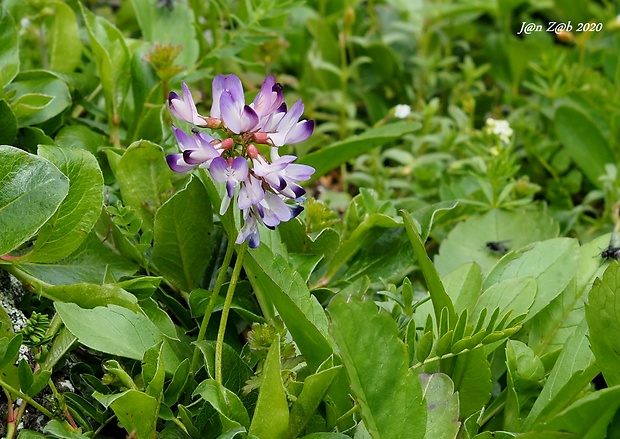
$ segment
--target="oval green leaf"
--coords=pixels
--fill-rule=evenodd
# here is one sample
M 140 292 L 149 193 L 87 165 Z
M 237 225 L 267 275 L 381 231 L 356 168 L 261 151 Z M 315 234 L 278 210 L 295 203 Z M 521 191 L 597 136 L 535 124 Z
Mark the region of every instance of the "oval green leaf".
M 51 161 L 69 178 L 69 192 L 54 215 L 41 229 L 32 251 L 24 257 L 25 261 L 31 262 L 48 263 L 55 262 L 70 255 L 84 242 L 99 217 L 104 202 L 103 177 L 96 158 L 88 152 L 80 149 L 42 145 L 39 149 L 39 155 Z
M 68 178 L 55 166 L 47 160 L 10 146 L 0 145 L 0 155 L 2 159 L 0 163 L 0 256 L 14 249 L 34 235 L 41 226 L 52 216 L 68 193 L 69 187 Z

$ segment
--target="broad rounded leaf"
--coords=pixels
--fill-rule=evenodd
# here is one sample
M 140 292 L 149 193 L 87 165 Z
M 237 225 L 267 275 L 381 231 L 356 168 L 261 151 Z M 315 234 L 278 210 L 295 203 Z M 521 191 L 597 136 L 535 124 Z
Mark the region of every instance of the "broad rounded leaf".
M 153 229 L 153 216 L 165 200 L 167 192 L 172 189 L 171 178 L 172 172 L 166 163 L 164 153 L 161 147 L 148 141 L 136 141 L 127 148 L 114 171 L 117 181 L 120 186 L 123 202 L 137 211 L 145 227 L 149 229 Z
M 460 425 L 459 418 L 459 404 L 458 395 L 454 393 L 454 384 L 448 375 L 441 373 L 423 374 L 419 375 L 428 412 L 426 432 L 426 438 L 434 438 L 451 439 L 455 438 L 459 430 Z
M 155 216 L 153 257 L 152 261 L 162 275 L 182 290 L 188 292 L 197 287 L 209 263 L 212 252 L 213 215 L 209 198 L 201 182 L 193 176 L 187 185 L 161 206 Z
M 0 254 L 4 254 L 14 249 L 34 235 L 41 226 L 52 216 L 68 193 L 69 187 L 69 182 L 66 176 L 47 160 L 10 146 L 0 145 L 0 202 Z
M 338 296 L 330 303 L 329 310 L 332 320 L 331 330 L 337 345 L 353 391 L 360 403 L 362 417 L 368 430 L 375 439 L 402 438 L 402 431 L 407 431 L 409 439 L 424 438 L 426 427 L 426 408 L 424 403 L 421 384 L 416 375 L 408 369 L 409 360 L 406 347 L 399 338 L 397 325 L 388 314 L 378 310 L 373 301 L 363 301 L 355 297 L 350 297 L 347 302 L 343 296 Z
M 65 3 L 61 1 L 53 1 L 48 5 L 54 10 L 51 14 L 53 20 L 49 30 L 49 36 L 50 68 L 55 71 L 71 73 L 80 63 L 81 59 L 82 47 L 77 20 L 73 10 Z
M 541 211 L 513 212 L 515 211 L 492 210 L 483 216 L 473 216 L 453 228 L 446 239 L 442 241 L 439 252 L 434 261 L 438 272 L 443 276 L 453 271 L 464 263 L 475 262 L 481 267 L 483 275 L 487 273 L 496 264 L 502 255 L 493 252 L 486 246 L 486 242 L 502 242 L 510 250 L 517 250 L 528 244 L 558 236 L 559 230 L 558 224 L 547 214 Z
M 59 114 L 71 105 L 71 96 L 67 84 L 50 72 L 41 70 L 25 72 L 18 75 L 14 81 L 6 87 L 8 91 L 14 92 L 16 97 L 11 103 L 11 106 L 18 122 L 18 127 L 24 127 L 44 122 Z
M 165 339 L 163 335 L 148 318 L 143 315 L 116 305 L 109 305 L 105 307 L 98 307 L 91 309 L 84 309 L 73 303 L 55 302 L 54 306 L 66 326 L 79 340 L 83 344 L 93 349 L 115 355 L 141 360 L 146 350 Z
M 93 155 L 86 151 L 74 148 L 42 145 L 39 149 L 39 155 L 51 161 L 69 178 L 69 191 L 67 196 L 63 201 L 55 214 L 41 229 L 32 251 L 24 257 L 24 261 L 49 263 L 57 261 L 68 256 L 76 250 L 85 240 L 99 217 L 104 202 L 103 183 L 103 177 L 96 159 Z

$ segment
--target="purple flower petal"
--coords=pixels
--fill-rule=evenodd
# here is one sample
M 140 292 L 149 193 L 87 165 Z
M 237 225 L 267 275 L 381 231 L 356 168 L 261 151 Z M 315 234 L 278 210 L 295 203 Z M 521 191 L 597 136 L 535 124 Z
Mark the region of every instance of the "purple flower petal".
M 288 221 L 291 217 L 291 211 L 284 201 L 277 195 L 266 191 L 264 199 L 259 203 L 263 208 L 262 218 L 265 225 L 273 227 L 277 226 L 281 221 Z
M 217 182 L 221 183 L 227 181 L 228 175 L 228 165 L 225 159 L 221 157 L 217 157 L 212 160 L 209 166 L 209 170 L 213 179 Z
M 240 244 L 244 242 L 249 239 L 249 248 L 257 248 L 260 243 L 260 235 L 258 231 L 257 225 L 257 221 L 255 217 L 252 213 L 250 209 L 244 211 L 244 225 L 240 230 L 237 238 L 235 242 L 236 244 Z
M 315 125 L 314 120 L 306 120 L 296 124 L 287 134 L 285 140 L 284 139 L 285 144 L 292 144 L 299 143 L 306 140 L 310 137 L 314 130 Z
M 293 205 L 295 206 L 290 206 L 291 210 L 291 219 L 296 218 L 304 209 L 304 207 L 299 205 Z
M 238 207 L 242 210 L 248 209 L 252 204 L 258 204 L 264 197 L 264 191 L 260 182 L 261 181 L 251 175 L 249 175 L 248 179 L 243 182 L 238 196 Z
M 260 119 L 266 118 L 281 106 L 283 100 L 282 87 L 280 84 L 275 83 L 275 78 L 270 75 L 264 81 L 259 92 L 252 103 L 251 106 L 255 111 Z
M 170 92 L 168 100 L 170 111 L 177 118 L 195 125 L 204 126 L 206 125 L 206 121 L 199 116 L 195 104 L 188 86 L 182 81 L 183 95 L 182 99 L 176 92 Z
M 225 77 L 223 74 L 219 74 L 213 79 L 212 86 L 212 100 L 213 98 L 212 106 L 210 112 L 210 116 L 214 118 L 221 119 L 220 104 L 220 96 L 224 90 L 225 84 Z
M 249 132 L 254 130 L 259 121 L 259 118 L 255 111 L 248 105 L 244 105 L 242 113 L 240 117 L 241 121 L 241 132 Z
M 249 166 L 246 159 L 243 157 L 236 157 L 233 161 L 231 168 L 232 172 L 232 176 L 239 182 L 247 179 L 249 172 Z
M 241 133 L 241 121 L 240 112 L 230 94 L 226 92 L 223 92 L 220 98 L 220 105 L 221 117 L 225 125 L 233 132 L 237 134 Z
M 166 160 L 171 170 L 178 173 L 187 172 L 195 168 L 195 165 L 190 165 L 185 162 L 183 158 L 183 154 L 171 154 L 166 156 Z
M 233 100 L 239 104 L 244 105 L 245 101 L 243 87 L 241 81 L 237 76 L 233 74 L 228 74 L 225 79 L 225 90 L 229 92 Z
M 172 125 L 172 130 L 174 135 L 181 150 L 183 151 L 187 149 L 196 149 L 196 144 L 195 139 L 182 130 Z
M 235 182 L 231 180 L 227 180 L 226 183 L 227 194 L 229 198 L 233 198 L 234 194 L 234 190 L 236 186 L 236 184 Z
M 315 170 L 313 167 L 307 165 L 299 164 L 291 164 L 286 167 L 286 176 L 296 181 L 304 181 L 309 179 L 314 174 Z

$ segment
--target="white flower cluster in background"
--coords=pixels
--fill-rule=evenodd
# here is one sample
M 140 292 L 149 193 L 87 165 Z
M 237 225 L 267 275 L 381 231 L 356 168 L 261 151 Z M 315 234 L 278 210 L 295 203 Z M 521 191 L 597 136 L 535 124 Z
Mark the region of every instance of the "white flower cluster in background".
M 491 118 L 487 118 L 486 123 L 485 130 L 489 133 L 498 136 L 500 140 L 505 143 L 509 143 L 511 138 L 513 134 L 513 131 L 509 124 L 509 122 L 505 120 L 500 120 Z
M 401 119 L 404 119 L 408 117 L 411 113 L 411 107 L 408 105 L 402 104 L 400 104 L 395 106 L 394 111 L 394 117 Z

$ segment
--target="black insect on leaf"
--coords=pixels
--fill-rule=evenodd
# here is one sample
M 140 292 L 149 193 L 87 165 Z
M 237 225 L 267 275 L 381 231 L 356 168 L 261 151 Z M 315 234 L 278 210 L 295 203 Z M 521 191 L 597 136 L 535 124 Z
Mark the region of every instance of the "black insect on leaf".
M 606 260 L 610 259 L 614 259 L 616 260 L 620 258 L 620 247 L 616 247 L 611 244 L 601 252 L 601 257 Z
M 504 243 L 509 241 L 490 241 L 485 244 L 488 249 L 492 252 L 498 254 L 503 254 L 508 253 L 509 249 Z

